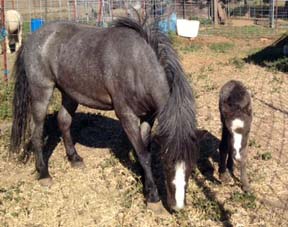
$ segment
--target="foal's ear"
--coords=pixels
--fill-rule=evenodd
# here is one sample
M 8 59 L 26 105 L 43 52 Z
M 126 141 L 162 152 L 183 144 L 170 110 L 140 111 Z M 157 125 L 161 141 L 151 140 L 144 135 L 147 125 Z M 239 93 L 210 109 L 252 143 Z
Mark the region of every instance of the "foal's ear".
M 231 107 L 228 103 L 224 102 L 223 104 L 222 102 L 221 109 L 222 115 L 223 113 L 226 117 L 227 116 L 231 115 Z
M 204 137 L 210 133 L 206 130 L 198 129 L 194 132 L 196 133 L 196 137 L 198 141 L 198 142 L 202 140 L 204 139 L 202 138 L 206 138 Z

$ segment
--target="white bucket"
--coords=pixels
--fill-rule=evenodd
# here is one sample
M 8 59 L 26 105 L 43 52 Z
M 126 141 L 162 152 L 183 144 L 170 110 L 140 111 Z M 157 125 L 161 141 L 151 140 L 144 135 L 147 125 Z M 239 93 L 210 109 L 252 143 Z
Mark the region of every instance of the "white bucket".
M 195 20 L 177 19 L 177 34 L 180 36 L 186 37 L 193 38 L 197 37 L 199 29 L 200 22 L 196 20 Z

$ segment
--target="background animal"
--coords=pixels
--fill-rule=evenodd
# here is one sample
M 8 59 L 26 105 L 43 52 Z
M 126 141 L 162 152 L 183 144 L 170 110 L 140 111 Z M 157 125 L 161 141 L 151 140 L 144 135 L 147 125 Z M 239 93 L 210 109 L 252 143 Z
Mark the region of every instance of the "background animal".
M 219 174 L 222 181 L 226 181 L 228 176 L 226 172 L 226 168 L 228 168 L 232 174 L 233 172 L 233 159 L 240 162 L 240 170 L 241 174 L 240 179 L 244 191 L 248 192 L 250 189 L 246 169 L 246 162 L 248 153 L 247 150 L 247 144 L 252 121 L 252 103 L 250 94 L 242 82 L 233 80 L 231 80 L 224 85 L 221 89 L 220 94 L 219 106 L 221 118 L 222 126 L 222 137 L 219 148 L 220 152 Z
M 5 27 L 6 32 L 7 30 L 7 35 L 4 40 L 6 47 L 7 54 L 18 50 L 22 44 L 22 37 L 23 21 L 21 16 L 19 12 L 15 10 L 7 10 L 5 13 L 5 26 L 2 21 L 1 19 L 0 24 L 1 28 Z

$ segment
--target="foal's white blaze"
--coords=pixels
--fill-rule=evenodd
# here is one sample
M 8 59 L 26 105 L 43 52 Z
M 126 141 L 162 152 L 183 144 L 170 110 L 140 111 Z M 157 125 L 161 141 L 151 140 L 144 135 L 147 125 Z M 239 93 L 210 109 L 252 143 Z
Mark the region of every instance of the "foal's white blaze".
M 232 127 L 231 125 L 234 141 L 234 148 L 236 151 L 235 159 L 239 161 L 241 160 L 241 156 L 240 152 L 242 139 L 242 134 L 236 132 L 237 129 L 239 128 L 243 128 L 244 126 L 244 121 L 240 119 L 234 119 L 232 122 Z
M 186 166 L 185 168 L 185 164 L 182 160 L 182 162 L 178 162 L 175 167 L 175 177 L 172 183 L 174 184 L 176 189 L 175 193 L 175 197 L 176 203 L 175 209 L 180 209 L 184 208 L 185 189 L 186 182 L 185 181 L 185 172 Z

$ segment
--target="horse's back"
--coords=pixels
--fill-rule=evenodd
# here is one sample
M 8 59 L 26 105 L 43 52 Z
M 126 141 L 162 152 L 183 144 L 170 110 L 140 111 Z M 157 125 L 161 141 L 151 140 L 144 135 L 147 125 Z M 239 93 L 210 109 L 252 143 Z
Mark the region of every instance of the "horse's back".
M 136 106 L 141 100 L 143 108 L 139 112 L 145 112 L 152 104 L 147 100 L 156 93 L 162 92 L 165 98 L 157 96 L 155 102 L 165 102 L 169 91 L 165 74 L 157 59 L 156 54 L 147 42 L 138 33 L 131 29 L 125 28 L 104 28 L 100 29 L 93 27 L 67 22 L 57 22 L 46 25 L 41 29 L 31 35 L 25 45 L 26 57 L 26 61 L 29 68 L 32 73 L 29 76 L 31 81 L 42 84 L 47 83 L 54 83 L 81 104 L 95 108 L 112 109 L 111 105 L 117 103 L 124 103 L 127 99 L 123 95 L 129 95 L 129 106 Z

